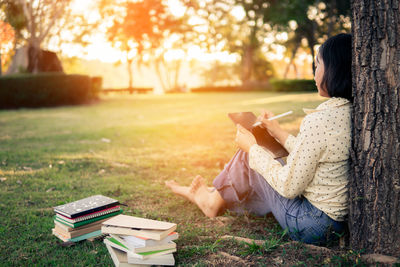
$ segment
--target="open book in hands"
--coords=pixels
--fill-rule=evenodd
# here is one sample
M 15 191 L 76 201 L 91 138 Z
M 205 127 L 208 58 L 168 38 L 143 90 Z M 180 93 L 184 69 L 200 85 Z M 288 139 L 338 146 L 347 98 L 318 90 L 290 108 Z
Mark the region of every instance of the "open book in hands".
M 228 116 L 235 124 L 239 124 L 248 130 L 254 135 L 258 145 L 262 146 L 272 154 L 274 158 L 286 157 L 289 154 L 282 144 L 281 144 L 273 137 L 269 134 L 268 130 L 260 126 L 252 126 L 257 122 L 257 117 L 251 112 L 239 112 L 237 113 L 229 113 Z

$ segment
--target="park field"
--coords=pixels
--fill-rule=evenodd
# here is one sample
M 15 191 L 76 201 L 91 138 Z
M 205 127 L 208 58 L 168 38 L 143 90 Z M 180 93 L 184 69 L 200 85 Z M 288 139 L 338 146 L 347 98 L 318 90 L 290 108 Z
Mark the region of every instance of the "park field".
M 259 218 L 249 215 L 238 215 L 227 213 L 215 219 L 208 219 L 193 205 L 165 190 L 164 181 L 173 179 L 188 186 L 194 176 L 200 174 L 210 183 L 229 160 L 237 148 L 234 142 L 235 128 L 227 116 L 227 112 L 250 111 L 258 113 L 263 107 L 277 114 L 291 110 L 295 111 L 292 115 L 280 119 L 282 126 L 293 134 L 297 133 L 304 114 L 302 108 L 314 108 L 325 100 L 314 93 L 281 94 L 275 93 L 243 93 L 172 94 L 163 96 L 147 95 L 108 96 L 95 103 L 87 105 L 40 109 L 0 110 L 0 266 L 49 266 L 111 266 L 112 262 L 104 244 L 99 240 L 82 242 L 70 247 L 61 246 L 59 240 L 51 234 L 53 211 L 51 207 L 97 194 L 102 194 L 114 198 L 127 205 L 124 209 L 125 214 L 169 221 L 178 224 L 178 251 L 175 255 L 177 265 L 293 265 L 297 266 L 314 265 L 357 265 L 357 253 L 338 248 L 334 243 L 330 253 L 316 252 L 298 243 L 291 243 L 279 225 L 270 217 Z M 264 246 L 220 238 L 225 235 L 230 235 L 265 240 Z

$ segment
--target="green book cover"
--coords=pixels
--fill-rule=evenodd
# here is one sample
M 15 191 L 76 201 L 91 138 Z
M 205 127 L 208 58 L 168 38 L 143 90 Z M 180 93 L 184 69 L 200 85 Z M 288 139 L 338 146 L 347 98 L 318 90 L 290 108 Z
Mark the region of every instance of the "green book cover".
M 101 216 L 82 221 L 75 223 L 71 223 L 57 216 L 54 216 L 54 219 L 61 223 L 70 227 L 75 228 L 88 224 L 110 217 L 120 214 L 124 211 L 121 208 L 121 210 Z
M 68 241 L 72 242 L 76 242 L 90 238 L 94 237 L 99 236 L 102 234 L 101 231 L 102 230 L 98 230 L 96 231 L 82 235 L 71 239 L 68 239 Z
M 167 251 L 172 249 L 171 248 L 167 249 L 152 251 L 136 253 L 137 254 L 144 256 L 146 256 L 162 252 Z M 106 238 L 110 241 L 122 247 L 127 249 L 128 250 L 130 249 L 124 245 L 120 242 L 114 238 L 110 237 L 111 238 Z
M 120 242 L 114 238 L 110 237 L 112 238 L 107 238 L 108 240 L 128 250 L 130 249 L 124 245 Z

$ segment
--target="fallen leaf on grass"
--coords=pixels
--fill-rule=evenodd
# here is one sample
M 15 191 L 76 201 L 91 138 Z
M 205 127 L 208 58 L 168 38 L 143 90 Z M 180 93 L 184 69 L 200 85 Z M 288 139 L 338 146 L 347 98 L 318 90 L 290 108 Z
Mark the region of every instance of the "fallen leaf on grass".
M 3 182 L 7 180 L 7 178 L 5 177 L 0 177 L 0 181 Z
M 49 188 L 47 191 L 46 189 L 46 193 L 48 193 L 55 190 L 55 189 L 56 188 L 53 187 Z

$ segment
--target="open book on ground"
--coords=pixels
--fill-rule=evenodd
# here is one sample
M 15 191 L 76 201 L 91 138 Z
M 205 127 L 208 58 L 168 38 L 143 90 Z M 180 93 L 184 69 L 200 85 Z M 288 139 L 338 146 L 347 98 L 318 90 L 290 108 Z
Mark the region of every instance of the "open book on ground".
M 273 137 L 269 134 L 268 130 L 260 126 L 253 126 L 256 121 L 257 121 L 257 117 L 251 112 L 239 112 L 237 113 L 229 113 L 228 116 L 235 124 L 239 124 L 251 132 L 252 132 L 256 139 L 258 145 L 262 146 L 272 154 L 274 158 L 286 157 L 289 154 L 282 144 L 281 144 Z

